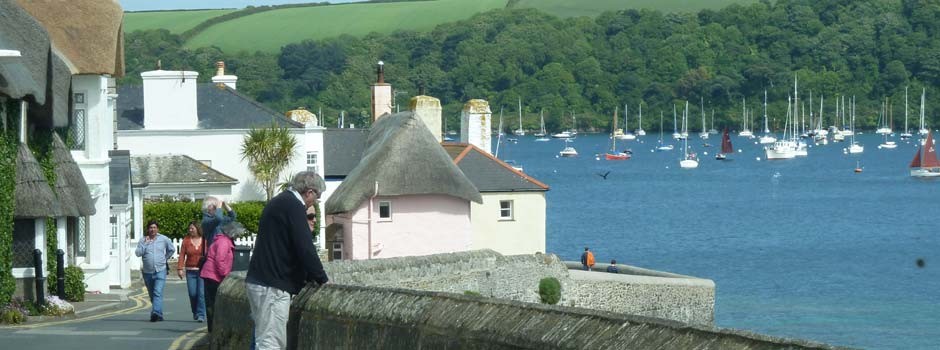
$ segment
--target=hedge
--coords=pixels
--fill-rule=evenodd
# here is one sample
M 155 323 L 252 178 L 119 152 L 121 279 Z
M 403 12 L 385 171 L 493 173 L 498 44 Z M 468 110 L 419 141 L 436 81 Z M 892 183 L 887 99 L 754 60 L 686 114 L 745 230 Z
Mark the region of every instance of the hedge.
M 0 104 L 0 108 L 6 113 L 0 113 L 6 116 L 6 124 L 9 128 L 4 132 L 0 132 L 0 174 L 8 174 L 0 178 L 0 305 L 9 303 L 15 290 L 15 282 L 12 274 L 13 219 L 15 201 L 14 197 L 15 189 L 15 166 L 16 149 L 17 143 L 13 132 L 16 128 L 17 123 L 14 117 L 18 114 L 18 100 L 9 100 L 4 104 Z
M 144 202 L 143 214 L 144 225 L 151 220 L 156 220 L 160 226 L 160 233 L 171 238 L 181 238 L 186 235 L 189 222 L 193 220 L 201 221 L 201 210 L 202 202 L 185 202 L 163 201 L 161 202 Z M 248 232 L 254 233 L 258 232 L 258 223 L 265 203 L 260 201 L 248 201 L 230 204 L 232 208 L 236 213 L 238 222 L 242 223 Z

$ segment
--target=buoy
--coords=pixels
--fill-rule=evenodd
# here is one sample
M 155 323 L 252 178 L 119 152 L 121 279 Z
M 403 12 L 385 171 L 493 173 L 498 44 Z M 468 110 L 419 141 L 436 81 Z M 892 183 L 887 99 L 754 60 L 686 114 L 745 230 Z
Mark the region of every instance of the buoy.
M 738 149 L 738 153 L 742 153 L 743 151 L 740 149 Z
M 756 157 L 756 161 L 761 161 L 761 158 L 760 157 Z
M 703 152 L 703 155 L 707 156 L 709 154 L 707 152 Z
M 600 158 L 599 157 L 595 157 L 595 160 L 600 160 Z

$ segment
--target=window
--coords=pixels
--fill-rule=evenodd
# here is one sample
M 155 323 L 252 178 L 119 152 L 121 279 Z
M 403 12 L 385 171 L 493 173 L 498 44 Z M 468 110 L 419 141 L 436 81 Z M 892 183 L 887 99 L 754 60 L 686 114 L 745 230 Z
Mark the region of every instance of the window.
M 34 219 L 14 219 L 13 244 L 12 250 L 13 256 L 13 268 L 26 268 L 33 267 L 33 252 L 35 248 L 35 240 L 36 236 Z
M 317 152 L 307 152 L 306 156 L 306 160 L 307 170 L 308 171 L 318 172 L 318 156 Z
M 513 220 L 513 200 L 500 200 L 500 213 L 499 220 Z
M 343 258 L 343 243 L 341 242 L 334 242 L 332 245 L 331 256 L 331 260 L 342 260 Z
M 111 237 L 110 235 L 111 243 L 111 253 L 115 255 L 118 248 L 119 236 L 119 229 L 118 231 L 119 226 L 117 222 L 116 217 L 112 217 L 111 226 Z
M 390 202 L 388 201 L 380 201 L 379 204 L 379 219 L 385 219 L 385 221 L 390 221 L 391 219 L 391 213 Z
M 74 93 L 71 118 L 70 123 L 70 131 L 72 142 L 71 150 L 85 150 L 86 132 L 87 127 L 86 116 L 86 112 L 85 93 Z

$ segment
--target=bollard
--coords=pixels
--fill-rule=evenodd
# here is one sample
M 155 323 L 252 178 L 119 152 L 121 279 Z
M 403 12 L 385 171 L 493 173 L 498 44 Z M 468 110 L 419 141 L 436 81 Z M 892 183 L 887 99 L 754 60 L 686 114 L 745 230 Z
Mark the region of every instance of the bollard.
M 34 255 L 34 269 L 36 296 L 36 306 L 43 306 L 45 302 L 44 287 L 44 283 L 45 279 L 43 276 L 43 272 L 44 268 L 42 262 L 42 251 L 39 249 L 35 249 L 33 253 Z
M 56 253 L 57 269 L 56 268 L 57 283 L 56 288 L 57 286 L 56 294 L 60 299 L 65 300 L 65 274 L 64 257 L 65 253 L 62 249 L 58 249 Z

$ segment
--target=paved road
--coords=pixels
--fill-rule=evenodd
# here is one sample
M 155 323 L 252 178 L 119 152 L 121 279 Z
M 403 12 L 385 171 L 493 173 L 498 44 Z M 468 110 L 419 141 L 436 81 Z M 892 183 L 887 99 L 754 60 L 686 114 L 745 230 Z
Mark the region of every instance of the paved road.
M 187 294 L 185 281 L 171 277 L 167 282 L 164 293 L 164 322 L 149 323 L 150 306 L 149 299 L 144 291 L 131 295 L 128 307 L 106 313 L 74 319 L 13 327 L 0 328 L 0 348 L 9 349 L 77 349 L 114 350 L 123 349 L 146 350 L 189 349 L 197 339 L 205 334 L 205 323 L 193 322 Z

